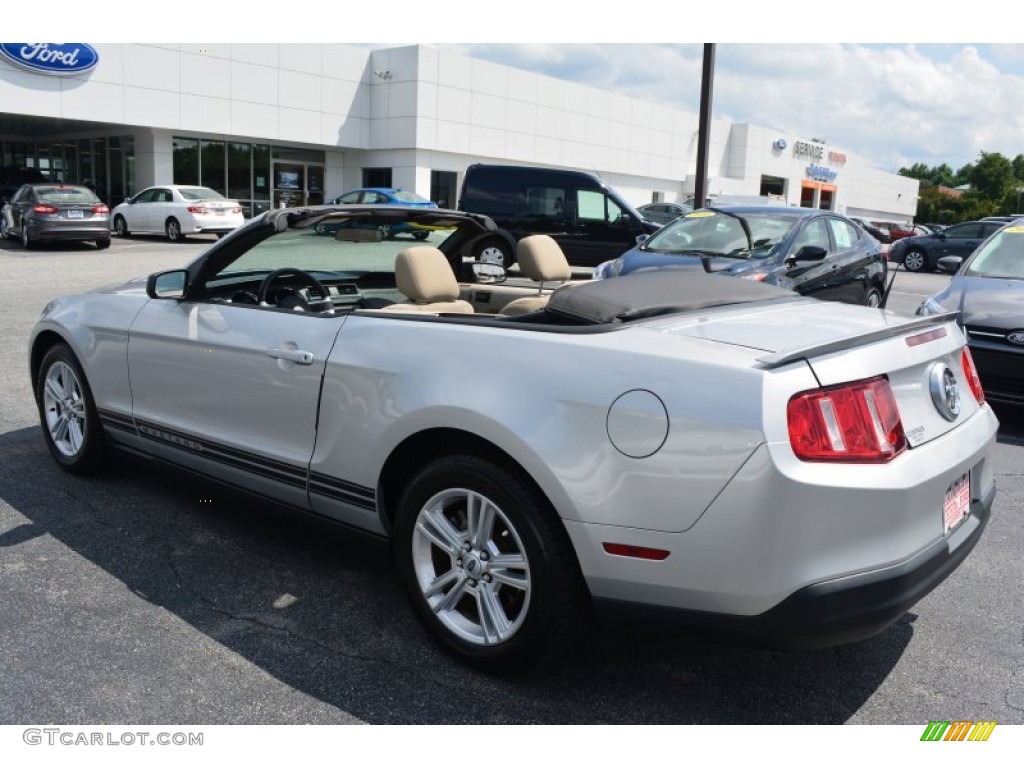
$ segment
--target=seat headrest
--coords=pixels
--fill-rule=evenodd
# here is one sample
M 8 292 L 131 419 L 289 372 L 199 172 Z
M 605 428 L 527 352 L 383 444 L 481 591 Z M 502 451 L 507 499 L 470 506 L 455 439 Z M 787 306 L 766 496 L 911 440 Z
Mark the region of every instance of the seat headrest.
M 459 296 L 459 286 L 447 257 L 437 248 L 426 246 L 415 246 L 403 250 L 397 255 L 395 265 L 396 283 L 399 291 L 415 303 L 427 303 L 456 300 Z
M 558 243 L 548 235 L 531 235 L 520 240 L 517 247 L 517 259 L 521 273 L 528 278 L 538 282 L 561 281 L 570 279 L 572 275 L 571 268 Z

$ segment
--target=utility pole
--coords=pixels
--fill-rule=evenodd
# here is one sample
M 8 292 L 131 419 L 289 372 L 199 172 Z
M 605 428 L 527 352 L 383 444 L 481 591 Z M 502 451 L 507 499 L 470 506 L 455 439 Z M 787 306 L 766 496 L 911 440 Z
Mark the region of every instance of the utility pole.
M 708 191 L 707 187 L 708 173 L 708 150 L 710 138 L 711 118 L 715 50 L 715 44 L 704 44 L 700 110 L 698 130 L 698 145 L 695 192 L 694 197 L 695 208 L 703 207 L 706 203 Z

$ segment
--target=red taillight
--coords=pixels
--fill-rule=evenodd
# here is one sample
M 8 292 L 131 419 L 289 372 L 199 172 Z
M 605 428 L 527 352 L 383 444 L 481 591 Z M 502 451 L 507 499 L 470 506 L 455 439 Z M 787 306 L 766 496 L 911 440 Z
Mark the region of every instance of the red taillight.
M 796 456 L 804 461 L 883 463 L 890 461 L 907 448 L 907 442 L 893 392 L 885 376 L 801 393 L 790 399 L 787 412 L 790 441 Z
M 979 405 L 985 404 L 985 394 L 971 354 L 969 348 L 965 346 L 962 353 L 961 359 L 961 363 L 971 391 Z
M 41 214 L 54 214 L 58 213 L 58 209 L 56 207 L 40 204 L 33 207 L 33 212 Z
M 107 205 L 100 204 L 92 207 L 91 211 L 95 214 L 105 214 L 109 213 L 109 209 Z
M 195 214 L 204 214 L 208 213 L 208 209 L 204 206 L 200 205 L 194 206 L 188 206 L 187 208 L 188 212 Z
M 232 213 L 233 213 L 237 214 L 242 212 L 242 208 L 239 206 L 235 206 L 237 207 L 232 208 Z

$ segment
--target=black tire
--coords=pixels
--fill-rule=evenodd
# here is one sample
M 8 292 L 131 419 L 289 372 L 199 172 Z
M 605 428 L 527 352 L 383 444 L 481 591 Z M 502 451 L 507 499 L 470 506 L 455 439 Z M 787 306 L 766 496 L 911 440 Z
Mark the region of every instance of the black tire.
M 173 242 L 182 242 L 186 239 L 180 224 L 176 218 L 172 217 L 165 222 L 165 233 L 169 240 Z
M 920 272 L 929 269 L 927 254 L 922 250 L 918 248 L 910 248 L 905 253 L 903 257 L 903 265 L 906 270 L 910 272 Z
M 880 307 L 882 296 L 882 292 L 877 288 L 871 287 L 873 288 L 869 288 L 865 296 L 865 306 L 876 308 Z
M 108 238 L 103 238 L 96 241 L 96 248 L 101 250 L 109 248 L 111 244 L 111 238 L 107 237 Z
M 480 244 L 475 248 L 474 257 L 477 261 L 498 264 L 508 269 L 515 263 L 515 257 L 510 246 L 505 241 L 497 239 L 491 239 Z
M 423 241 L 427 239 L 429 235 L 429 231 L 423 230 L 416 230 L 412 232 L 412 237 L 418 241 Z
M 63 469 L 76 474 L 92 474 L 102 469 L 106 464 L 107 452 L 101 425 L 90 388 L 77 358 L 66 344 L 60 343 L 48 349 L 36 374 L 35 391 L 44 440 L 52 456 Z
M 586 591 L 568 535 L 547 499 L 519 474 L 476 456 L 460 455 L 438 459 L 420 470 L 405 490 L 399 502 L 394 543 L 398 570 L 416 615 L 439 645 L 462 661 L 487 673 L 503 674 L 522 670 L 563 651 L 578 632 L 586 603 Z M 478 526 L 469 520 L 470 498 L 476 501 L 492 522 Z
M 130 236 L 130 232 L 128 228 L 127 223 L 123 216 L 119 215 L 114 218 L 113 226 L 114 224 L 114 230 L 117 236 L 126 238 Z
M 31 238 L 29 234 L 28 227 L 24 221 L 22 221 L 21 236 L 21 242 L 24 249 L 29 250 L 35 249 L 37 245 L 36 241 Z

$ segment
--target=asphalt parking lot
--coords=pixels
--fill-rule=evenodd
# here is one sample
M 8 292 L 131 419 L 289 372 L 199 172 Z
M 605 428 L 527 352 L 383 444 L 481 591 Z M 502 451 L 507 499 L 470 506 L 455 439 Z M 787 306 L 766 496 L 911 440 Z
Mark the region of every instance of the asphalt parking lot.
M 0 242 L 0 349 L 5 364 L 0 370 L 0 619 L 0 723 L 131 724 L 460 723 L 783 724 L 919 724 L 956 718 L 1024 724 L 1024 424 L 1020 414 L 999 413 L 1004 425 L 993 458 L 999 490 L 992 520 L 982 542 L 957 572 L 882 635 L 858 644 L 817 652 L 766 651 L 623 627 L 595 628 L 587 643 L 557 665 L 517 678 L 491 678 L 461 667 L 431 645 L 405 604 L 385 545 L 127 461 L 99 479 L 81 479 L 58 471 L 41 440 L 27 371 L 26 338 L 39 311 L 52 296 L 181 265 L 215 242 L 211 236 L 173 245 L 159 238 L 118 240 L 106 251 L 68 244 L 27 252 L 12 242 Z M 949 277 L 898 273 L 889 307 L 910 312 Z

